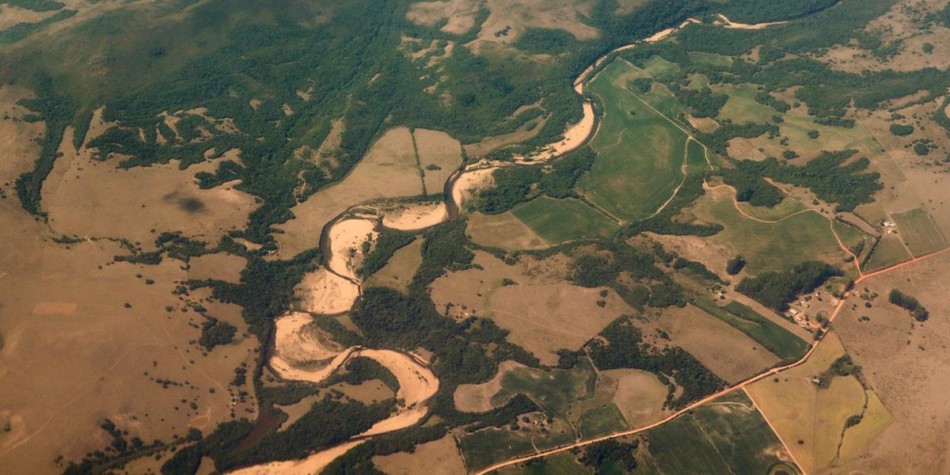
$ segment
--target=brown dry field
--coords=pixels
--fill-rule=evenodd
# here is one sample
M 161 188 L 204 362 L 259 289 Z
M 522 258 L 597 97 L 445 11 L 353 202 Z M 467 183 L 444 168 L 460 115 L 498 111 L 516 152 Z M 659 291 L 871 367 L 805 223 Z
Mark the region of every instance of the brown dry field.
M 826 336 L 820 345 L 804 364 L 756 382 L 746 388 L 749 395 L 806 473 L 828 467 L 837 457 L 837 453 L 848 418 L 862 414 L 866 398 L 864 390 L 855 376 L 833 378 L 828 388 L 822 389 L 812 382 L 813 378 L 828 370 L 836 359 L 845 354 L 845 350 L 833 332 Z
M 467 471 L 461 454 L 452 435 L 447 435 L 441 439 L 416 446 L 412 453 L 402 452 L 385 456 L 377 456 L 372 459 L 375 466 L 388 475 L 410 475 L 424 473 L 428 475 L 451 475 L 464 473 Z
M 419 238 L 410 244 L 396 251 L 385 266 L 367 280 L 365 286 L 370 287 L 389 287 L 404 293 L 408 292 L 408 287 L 419 266 L 422 262 L 422 255 L 421 251 L 424 240 Z
M 417 166 L 410 133 L 406 127 L 398 127 L 388 131 L 377 140 L 366 155 L 340 183 L 324 188 L 290 210 L 296 218 L 275 227 L 285 232 L 274 235 L 280 247 L 276 257 L 287 259 L 305 250 L 318 246 L 321 231 L 325 224 L 352 206 L 375 199 L 414 196 L 422 193 L 422 184 Z
M 123 238 L 148 248 L 161 231 L 181 231 L 184 235 L 215 244 L 227 231 L 244 227 L 248 215 L 257 206 L 252 196 L 234 189 L 235 182 L 206 190 L 199 189 L 194 174 L 200 171 L 212 171 L 216 164 L 210 162 L 181 171 L 175 162 L 164 165 L 120 169 L 116 158 L 100 161 L 91 158 L 92 152 L 84 147 L 77 151 L 72 146 L 72 129 L 68 129 L 61 147 L 62 156 L 56 160 L 53 170 L 44 183 L 42 197 L 42 208 L 48 211 L 50 227 L 58 233 L 72 236 Z
M 415 23 L 424 26 L 433 27 L 443 21 L 447 21 L 440 31 L 461 35 L 471 30 L 475 25 L 475 17 L 482 5 L 483 0 L 450 0 L 448 1 L 424 1 L 413 3 L 406 14 L 406 18 Z
M 0 4 L 0 30 L 4 30 L 20 23 L 37 23 L 50 16 L 56 14 L 56 12 L 38 12 L 15 6 L 8 4 Z
M 455 305 L 449 311 L 450 317 L 463 318 L 474 314 L 492 319 L 501 327 L 510 331 L 509 340 L 521 346 L 539 358 L 543 364 L 554 365 L 557 361 L 556 351 L 563 348 L 577 349 L 597 334 L 611 321 L 622 315 L 631 313 L 631 309 L 611 290 L 604 299 L 600 295 L 602 288 L 588 289 L 572 285 L 565 281 L 527 272 L 524 265 L 508 266 L 502 261 L 484 252 L 477 252 L 474 263 L 481 267 L 451 273 L 438 279 L 433 285 L 432 296 L 437 308 L 444 309 L 450 303 Z M 513 280 L 518 284 L 504 286 L 501 281 L 506 278 Z M 607 302 L 603 308 L 595 304 L 600 300 Z
M 246 260 L 242 257 L 223 253 L 219 253 L 190 258 L 188 265 L 188 273 L 189 279 L 199 280 L 212 279 L 222 280 L 233 283 L 238 283 L 242 271 L 246 265 Z
M 424 174 L 424 183 L 428 195 L 441 194 L 450 175 L 462 165 L 462 150 L 459 142 L 444 132 L 421 129 L 414 129 L 414 136 L 421 167 Z M 430 170 L 426 168 L 431 165 L 438 166 L 439 170 Z
M 0 364 L 0 406 L 9 411 L 13 430 L 0 439 L 0 464 L 21 469 L 23 473 L 47 473 L 61 470 L 52 460 L 62 454 L 66 460 L 79 460 L 86 452 L 108 445 L 108 436 L 98 428 L 106 417 L 141 440 L 168 440 L 194 426 L 206 431 L 230 418 L 231 400 L 228 387 L 236 366 L 243 362 L 254 365 L 255 338 L 239 338 L 237 343 L 217 348 L 207 355 L 192 342 L 201 334 L 199 328 L 204 319 L 195 312 L 182 313 L 183 304 L 172 292 L 177 282 L 189 277 L 174 260 L 147 267 L 122 263 L 108 265 L 114 255 L 122 251 L 112 242 L 86 242 L 68 247 L 49 243 L 43 229 L 8 201 L 0 207 L 0 227 L 5 239 L 18 241 L 17 255 L 0 257 L 0 294 L 19 296 L 4 302 L 0 314 L 0 331 L 5 341 Z M 239 335 L 245 331 L 239 307 L 203 301 L 210 314 L 239 327 Z M 238 416 L 254 417 L 254 399 L 235 408 Z M 176 382 L 165 389 L 153 379 L 166 379 Z M 192 410 L 180 400 L 196 401 L 198 410 Z M 154 285 L 145 285 L 146 278 L 155 280 Z M 165 306 L 175 307 L 175 312 L 166 312 Z
M 481 245 L 509 250 L 526 249 L 541 249 L 550 245 L 532 229 L 508 211 L 507 212 L 495 215 L 488 215 L 478 212 L 471 213 L 468 217 L 467 233 L 472 240 Z
M 581 15 L 589 16 L 593 2 L 585 0 L 487 0 L 490 13 L 477 36 L 479 40 L 492 42 L 509 43 L 517 39 L 523 31 L 529 28 L 560 29 L 570 33 L 580 40 L 588 40 L 598 37 L 600 32 L 595 28 L 580 22 Z M 507 35 L 497 36 L 495 34 L 509 28 Z
M 176 283 L 203 274 L 231 280 L 235 266 L 230 257 L 208 256 L 190 270 L 183 270 L 184 263 L 168 259 L 154 267 L 112 262 L 113 256 L 128 253 L 109 240 L 88 241 L 66 245 L 51 242 L 60 229 L 50 229 L 24 212 L 14 195 L 0 200 L 0 240 L 16 243 L 16 252 L 0 254 L 0 295 L 17 296 L 0 302 L 0 336 L 4 341 L 0 361 L 0 417 L 11 424 L 11 431 L 0 436 L 0 466 L 15 467 L 19 473 L 60 473 L 64 467 L 53 462 L 61 454 L 66 462 L 80 460 L 85 453 L 109 445 L 109 436 L 98 427 L 107 417 L 132 436 L 147 441 L 158 439 L 169 441 L 194 426 L 208 433 L 216 424 L 231 419 L 231 384 L 235 368 L 243 362 L 253 364 L 257 340 L 242 336 L 246 330 L 238 307 L 208 301 L 209 291 L 194 291 L 189 297 L 172 295 Z M 39 149 L 32 141 L 43 127 L 3 119 L 0 126 L 5 152 L 0 167 L 0 184 L 12 183 L 18 175 L 30 169 Z M 201 303 L 211 315 L 238 327 L 236 343 L 218 347 L 209 353 L 195 345 L 204 319 L 195 311 L 183 311 L 188 302 Z M 20 112 L 10 104 L 19 97 L 12 88 L 1 88 L 0 109 L 17 118 Z M 256 406 L 252 387 L 243 387 L 252 393 L 248 400 L 233 407 L 237 417 L 255 417 Z M 149 236 L 149 222 L 129 223 L 120 236 Z M 166 389 L 155 379 L 172 380 Z M 189 408 L 190 401 L 197 403 L 197 410 Z M 138 172 L 147 177 L 152 168 Z
M 612 401 L 618 408 L 631 428 L 641 427 L 650 423 L 655 422 L 669 415 L 671 411 L 663 409 L 667 394 L 667 389 L 654 374 L 640 370 L 630 369 L 616 369 L 598 372 L 598 379 L 611 378 L 616 386 Z
M 661 315 L 652 322 L 656 327 L 665 331 L 671 336 L 670 344 L 683 348 L 695 357 L 718 376 L 730 383 L 734 383 L 759 373 L 777 363 L 779 358 L 739 331 L 721 320 L 692 305 L 682 308 L 670 307 L 663 310 Z
M 498 369 L 494 377 L 489 381 L 479 384 L 463 384 L 458 386 L 454 394 L 454 400 L 456 408 L 460 411 L 465 412 L 486 412 L 498 406 L 492 402 L 492 397 L 500 391 L 503 377 L 509 372 L 521 368 L 526 368 L 528 367 L 513 361 L 507 360 L 502 362 L 498 365 Z
M 895 421 L 855 459 L 841 467 L 841 472 L 855 471 L 879 473 L 947 473 L 950 469 L 950 407 L 943 403 L 950 388 L 950 352 L 947 347 L 950 336 L 950 290 L 946 278 L 950 262 L 950 255 L 944 254 L 859 283 L 858 290 L 868 289 L 879 294 L 871 308 L 865 308 L 860 300 L 852 298 L 857 308 L 848 305 L 835 321 L 834 326 L 856 363 L 862 366 L 866 379 Z M 916 323 L 905 310 L 896 307 L 887 302 L 887 295 L 892 288 L 898 288 L 916 297 L 930 312 L 930 319 L 924 323 Z M 861 321 L 860 316 L 869 316 L 871 321 Z

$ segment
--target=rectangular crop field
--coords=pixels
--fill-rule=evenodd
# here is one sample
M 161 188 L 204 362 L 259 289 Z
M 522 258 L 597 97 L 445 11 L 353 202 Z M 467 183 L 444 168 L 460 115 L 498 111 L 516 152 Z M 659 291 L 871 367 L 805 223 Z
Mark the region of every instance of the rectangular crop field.
M 880 239 L 862 268 L 866 271 L 871 271 L 891 266 L 908 260 L 912 258 L 907 249 L 896 234 L 885 233 Z
M 733 301 L 725 306 L 721 307 L 710 301 L 700 298 L 694 302 L 694 304 L 744 333 L 783 360 L 793 360 L 802 356 L 808 348 L 808 344 L 797 336 L 746 306 L 738 302 Z
M 627 84 L 636 74 L 636 68 L 624 60 L 615 60 L 596 76 L 588 88 L 600 98 L 606 110 L 601 126 L 591 144 L 598 156 L 590 172 L 579 180 L 578 188 L 590 201 L 622 220 L 642 219 L 652 214 L 670 197 L 682 178 L 681 166 L 685 157 L 687 137 L 685 133 L 660 114 L 629 89 Z
M 545 197 L 541 197 L 518 206 L 512 211 L 515 216 L 531 228 L 546 241 L 550 243 L 558 243 L 585 238 L 608 237 L 618 226 L 601 213 L 579 200 L 571 199 L 558 200 Z
M 892 214 L 906 245 L 915 256 L 919 256 L 942 249 L 947 245 L 942 234 L 928 213 L 923 208 L 917 208 L 906 212 Z
M 642 462 L 647 472 L 660 473 L 755 473 L 764 474 L 769 473 L 769 468 L 780 461 L 775 454 L 782 449 L 782 445 L 750 400 L 741 392 L 724 396 L 676 419 L 649 431 L 646 436 L 649 454 Z

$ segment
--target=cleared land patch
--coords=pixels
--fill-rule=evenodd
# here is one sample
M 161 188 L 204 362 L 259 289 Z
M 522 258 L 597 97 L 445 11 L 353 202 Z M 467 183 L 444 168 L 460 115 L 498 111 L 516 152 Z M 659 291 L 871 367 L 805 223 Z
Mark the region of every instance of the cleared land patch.
M 426 191 L 428 195 L 442 195 L 445 184 L 451 174 L 462 165 L 462 150 L 459 142 L 444 132 L 424 129 L 415 129 L 413 133 L 415 144 L 423 174 Z
M 878 276 L 857 285 L 860 291 L 878 295 L 869 308 L 855 298 L 856 309 L 847 304 L 833 324 L 855 363 L 861 366 L 867 383 L 877 395 L 893 422 L 887 426 L 885 414 L 869 415 L 869 434 L 854 433 L 854 437 L 869 442 L 862 449 L 849 443 L 842 447 L 842 458 L 840 470 L 846 472 L 876 470 L 889 473 L 928 473 L 946 471 L 947 463 L 943 458 L 950 438 L 945 429 L 950 422 L 950 408 L 938 401 L 950 388 L 950 357 L 944 347 L 950 334 L 950 322 L 946 317 L 950 308 L 950 294 L 946 276 L 950 255 L 945 253 Z M 917 298 L 930 312 L 930 319 L 922 323 L 917 322 L 903 309 L 889 303 L 887 295 L 892 289 L 898 289 Z M 869 408 L 876 407 L 869 399 Z M 863 422 L 855 428 L 861 430 Z
M 509 250 L 522 249 L 537 249 L 547 247 L 551 245 L 533 229 L 515 216 L 512 212 L 508 211 L 497 215 L 488 215 L 478 212 L 471 213 L 468 217 L 468 223 L 467 232 L 472 240 L 481 245 Z
M 657 326 L 668 334 L 672 344 L 682 348 L 697 358 L 703 365 L 728 382 L 733 383 L 758 373 L 778 362 L 779 358 L 742 332 L 693 305 L 684 308 L 672 307 L 665 309 L 656 322 Z
M 767 378 L 746 387 L 750 395 L 794 454 L 795 458 L 807 473 L 827 467 L 835 459 L 848 418 L 864 413 L 865 390 L 855 376 L 834 376 L 827 387 L 823 388 L 813 381 L 829 370 L 836 360 L 846 355 L 845 350 L 834 332 L 826 335 L 821 344 L 805 364 L 780 373 L 773 378 Z
M 600 98 L 606 110 L 600 127 L 591 144 L 598 156 L 590 172 L 578 181 L 578 190 L 592 202 L 616 216 L 628 220 L 641 219 L 653 213 L 670 197 L 682 178 L 681 165 L 684 159 L 687 137 L 685 133 L 649 107 L 628 88 L 627 82 L 635 77 L 637 69 L 624 60 L 615 60 L 596 76 L 587 88 Z
M 899 228 L 901 234 L 906 245 L 915 256 L 919 256 L 942 249 L 947 246 L 944 237 L 928 213 L 923 208 L 917 208 L 903 213 L 894 213 L 893 217 Z
M 553 244 L 588 238 L 607 237 L 618 228 L 610 219 L 581 201 L 573 199 L 558 200 L 546 197 L 540 197 L 516 207 L 511 211 L 515 216 L 530 227 L 549 243 Z
M 733 202 L 733 189 L 726 187 L 720 187 L 706 191 L 706 195 L 695 202 L 691 210 L 700 221 L 723 224 L 722 232 L 704 239 L 724 256 L 744 255 L 750 272 L 757 273 L 766 271 L 787 269 L 804 261 L 820 260 L 835 264 L 843 263 L 847 256 L 837 243 L 828 219 L 814 212 L 796 214 L 778 222 L 763 222 L 750 219 L 739 212 Z
M 601 296 L 602 288 L 583 288 L 565 282 L 528 274 L 518 265 L 509 266 L 502 261 L 484 252 L 477 252 L 474 263 L 481 267 L 450 273 L 433 283 L 432 297 L 438 309 L 448 308 L 450 315 L 464 318 L 473 314 L 490 318 L 503 328 L 510 331 L 509 340 L 531 352 L 545 364 L 556 364 L 558 349 L 577 349 L 602 330 L 608 323 L 631 310 L 614 292 L 608 291 L 606 297 Z M 598 305 L 597 301 L 604 301 L 603 306 Z
M 708 403 L 681 417 L 648 432 L 645 437 L 649 454 L 641 460 L 645 468 L 652 473 L 770 473 L 769 468 L 787 458 L 781 444 L 761 415 L 742 392 L 727 395 Z
M 408 287 L 419 266 L 422 262 L 422 255 L 421 251 L 424 239 L 418 238 L 410 244 L 397 250 L 383 268 L 366 280 L 365 286 L 389 287 L 404 292 L 408 292 Z
M 289 258 L 303 251 L 317 246 L 322 229 L 325 224 L 352 206 L 376 199 L 414 196 L 422 194 L 422 186 L 409 128 L 398 127 L 388 131 L 378 139 L 360 163 L 338 184 L 324 188 L 303 202 L 290 209 L 296 218 L 275 227 L 285 231 L 274 235 L 280 247 L 278 257 Z

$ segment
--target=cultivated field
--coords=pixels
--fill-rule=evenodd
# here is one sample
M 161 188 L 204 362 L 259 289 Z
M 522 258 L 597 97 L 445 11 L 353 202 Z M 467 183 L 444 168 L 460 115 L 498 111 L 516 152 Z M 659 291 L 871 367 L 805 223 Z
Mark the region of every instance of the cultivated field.
M 918 208 L 906 212 L 892 214 L 905 244 L 915 256 L 919 256 L 942 249 L 946 246 L 946 242 L 941 232 L 936 226 L 932 218 L 924 209 Z
M 606 110 L 600 127 L 592 143 L 594 150 L 598 152 L 598 158 L 590 172 L 578 182 L 578 190 L 595 204 L 622 220 L 634 220 L 648 217 L 667 201 L 682 178 L 681 166 L 686 152 L 686 134 L 655 112 L 628 89 L 627 83 L 636 73 L 636 69 L 626 61 L 616 59 L 590 82 L 588 89 L 602 100 Z
M 586 238 L 602 238 L 609 237 L 617 228 L 616 224 L 600 212 L 592 208 L 584 202 L 574 199 L 557 200 L 546 197 L 540 197 L 516 207 L 512 210 L 513 215 L 531 228 L 548 243 L 555 244 Z
M 807 473 L 828 467 L 837 457 L 848 418 L 863 414 L 866 398 L 864 388 L 855 376 L 834 376 L 828 388 L 822 388 L 812 381 L 826 372 L 838 358 L 847 354 L 834 332 L 829 334 L 805 364 L 757 382 L 747 388 L 750 396 L 794 455 L 796 460 Z
M 725 230 L 704 240 L 714 253 L 723 256 L 743 255 L 748 263 L 749 271 L 754 273 L 790 268 L 799 263 L 810 260 L 821 260 L 837 265 L 842 264 L 846 256 L 831 230 L 832 223 L 826 218 L 814 212 L 801 213 L 788 216 L 775 222 L 751 219 L 738 211 L 734 202 L 734 191 L 727 187 L 718 187 L 710 190 L 694 204 L 690 211 L 702 222 L 723 224 Z M 860 232 L 850 227 L 838 225 L 834 229 L 848 246 L 861 239 Z
M 511 211 L 494 215 L 488 215 L 477 212 L 472 213 L 467 216 L 468 223 L 467 232 L 472 240 L 481 245 L 509 250 L 522 249 L 537 249 L 547 247 L 551 245 L 529 226 L 515 216 Z
M 734 393 L 712 401 L 681 417 L 648 432 L 644 436 L 647 446 L 642 462 L 647 471 L 655 473 L 770 473 L 768 468 L 788 458 L 781 444 L 749 399 L 741 393 Z
M 733 383 L 757 374 L 779 362 L 778 357 L 735 328 L 695 306 L 690 305 L 684 308 L 672 307 L 665 309 L 655 322 L 656 326 L 669 334 L 671 344 L 682 348 L 691 354 L 714 373 L 728 382 Z

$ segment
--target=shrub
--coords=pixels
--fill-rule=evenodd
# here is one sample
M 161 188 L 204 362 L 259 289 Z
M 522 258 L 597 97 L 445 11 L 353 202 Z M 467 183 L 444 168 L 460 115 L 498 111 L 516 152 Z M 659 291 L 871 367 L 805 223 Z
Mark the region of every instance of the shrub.
M 912 125 L 894 124 L 890 124 L 890 131 L 893 135 L 900 136 L 908 136 L 914 132 L 914 128 Z

